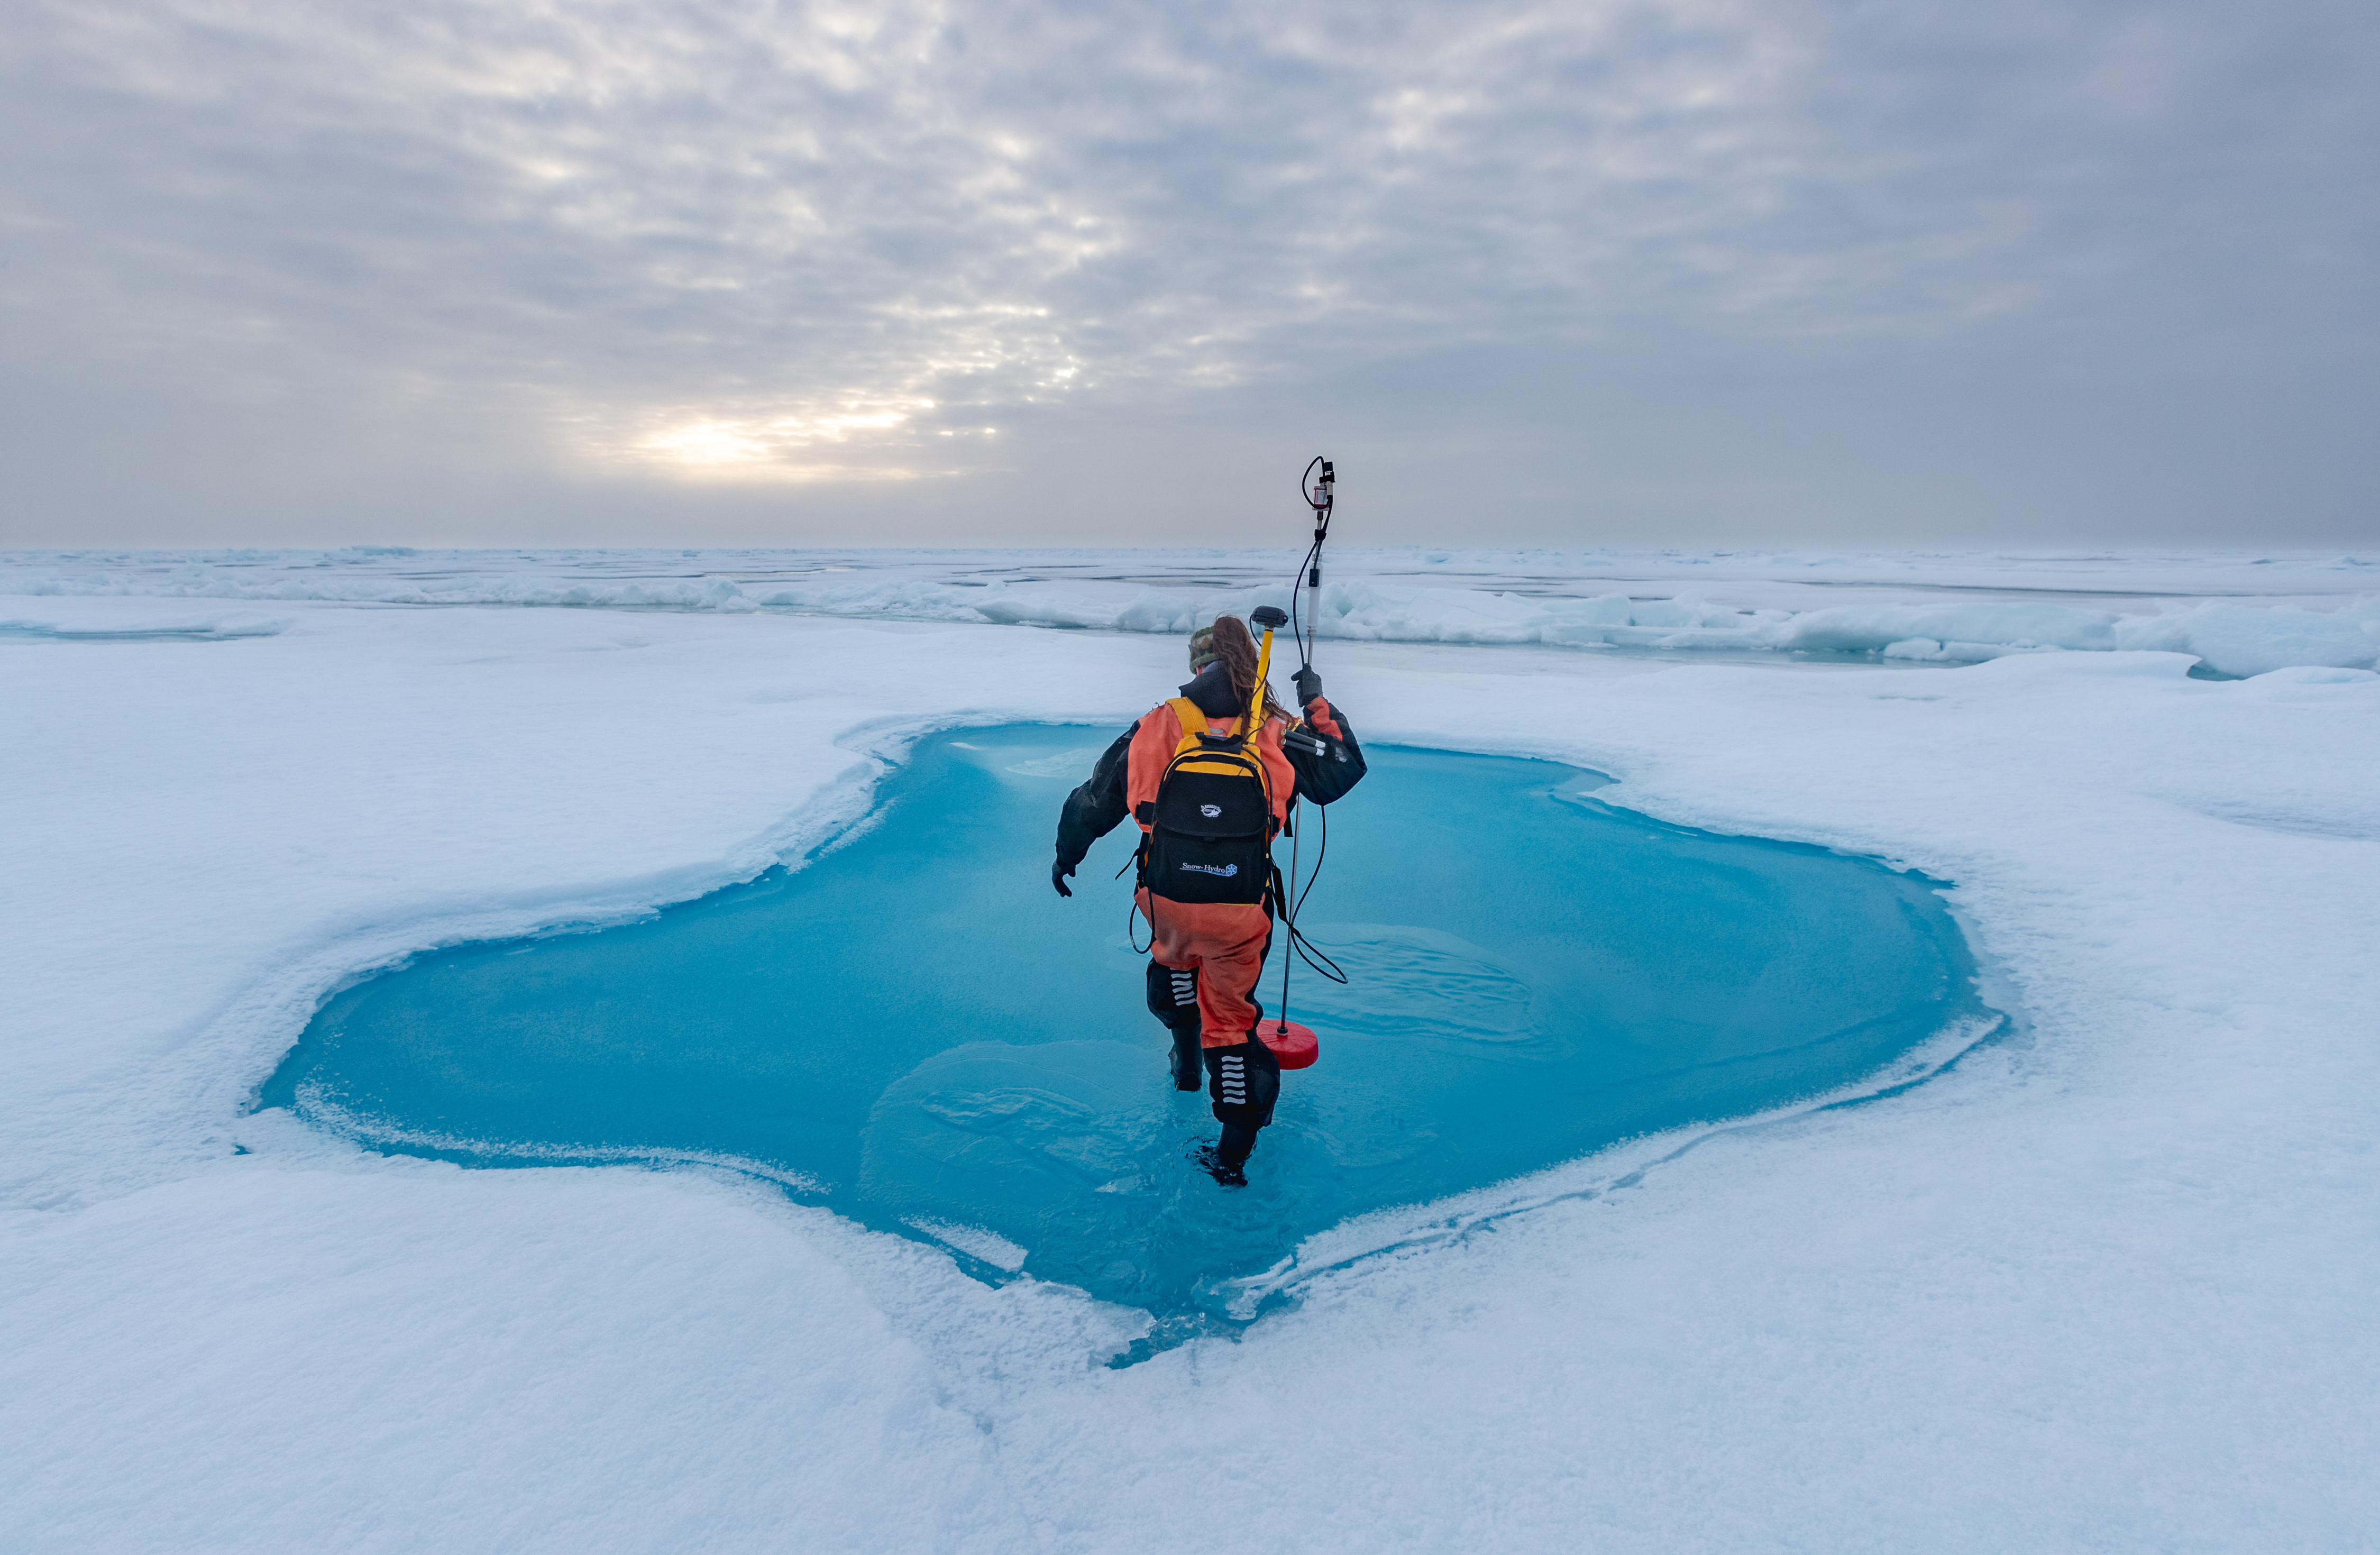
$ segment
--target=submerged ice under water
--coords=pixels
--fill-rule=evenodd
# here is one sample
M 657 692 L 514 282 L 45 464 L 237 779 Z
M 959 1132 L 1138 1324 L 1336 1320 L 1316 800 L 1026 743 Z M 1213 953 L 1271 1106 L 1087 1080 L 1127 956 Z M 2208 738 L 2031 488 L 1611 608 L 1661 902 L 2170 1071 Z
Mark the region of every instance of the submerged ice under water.
M 1980 1007 L 1968 950 L 1930 881 L 1814 847 L 1694 832 L 1599 804 L 1600 775 L 1544 762 L 1379 747 L 1367 782 L 1331 811 L 1327 862 L 1305 926 L 1352 976 L 1342 989 L 1298 969 L 1291 1014 L 1321 1033 L 1320 1063 L 1290 1075 L 1243 1190 L 1220 1189 L 1190 1159 L 1218 1131 L 1203 1098 L 1173 1092 L 1126 924 L 1128 824 L 1092 851 L 1070 901 L 1050 893 L 1047 868 L 1058 806 L 1109 735 L 1087 728 L 1016 724 L 929 738 L 886 784 L 875 825 L 809 859 L 627 926 L 441 950 L 339 993 L 322 1009 L 259 1099 L 385 1148 L 495 1166 L 589 1159 L 723 1159 L 767 1168 L 865 1224 L 942 1242 L 986 1278 L 1020 1270 L 1172 1317 L 1222 1309 L 1225 1282 L 1274 1264 L 1305 1237 L 1361 1212 L 1480 1187 L 1647 1132 L 1760 1111 L 1855 1080 Z M 1269 1010 L 1280 994 L 1279 945 L 1261 990 Z

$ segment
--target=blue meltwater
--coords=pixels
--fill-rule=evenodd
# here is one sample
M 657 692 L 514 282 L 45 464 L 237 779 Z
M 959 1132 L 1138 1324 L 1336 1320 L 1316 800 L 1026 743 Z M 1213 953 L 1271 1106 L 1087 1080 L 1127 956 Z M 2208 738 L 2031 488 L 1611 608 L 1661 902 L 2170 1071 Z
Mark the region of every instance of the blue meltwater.
M 1110 882 L 1138 834 L 1129 821 L 1093 850 L 1065 901 L 1048 883 L 1057 811 L 1112 731 L 1019 724 L 930 737 L 884 784 L 874 824 L 805 862 L 624 926 L 429 953 L 330 999 L 264 1088 L 260 1101 L 392 1149 L 499 1167 L 590 1160 L 710 1158 L 765 1168 L 859 1222 L 953 1246 L 984 1278 L 1017 1271 L 1181 1318 L 1218 1305 L 1220 1283 L 1272 1266 L 1305 1237 L 1355 1214 L 1488 1185 L 1644 1133 L 1765 1110 L 1852 1083 L 1956 1022 L 1981 1014 L 1971 958 L 1932 881 L 1817 848 L 1683 830 L 1597 803 L 1598 775 L 1546 762 L 1373 746 L 1367 781 L 1329 812 L 1328 856 L 1302 927 L 1350 976 L 1342 988 L 1296 969 L 1289 1014 L 1320 1034 L 1319 1063 L 1290 1074 L 1240 1189 L 1220 1187 L 1191 1157 L 1220 1132 L 1204 1097 L 1175 1092 L 1128 927 L 1129 878 Z M 1277 937 L 1258 997 L 1277 1013 L 1282 945 Z M 1300 854 L 1309 870 L 1325 837 L 1305 806 Z

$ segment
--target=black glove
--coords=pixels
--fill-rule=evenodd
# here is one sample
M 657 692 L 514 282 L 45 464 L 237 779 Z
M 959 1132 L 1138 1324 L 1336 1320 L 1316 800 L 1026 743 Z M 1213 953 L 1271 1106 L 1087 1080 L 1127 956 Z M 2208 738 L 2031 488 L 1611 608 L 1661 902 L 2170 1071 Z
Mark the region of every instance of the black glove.
M 1062 859 L 1053 861 L 1051 875 L 1051 882 L 1060 897 L 1071 898 L 1073 893 L 1065 882 L 1066 878 L 1075 874 L 1075 869 Z
M 1296 697 L 1301 709 L 1322 697 L 1322 682 L 1319 674 L 1307 665 L 1296 672 L 1293 678 Z

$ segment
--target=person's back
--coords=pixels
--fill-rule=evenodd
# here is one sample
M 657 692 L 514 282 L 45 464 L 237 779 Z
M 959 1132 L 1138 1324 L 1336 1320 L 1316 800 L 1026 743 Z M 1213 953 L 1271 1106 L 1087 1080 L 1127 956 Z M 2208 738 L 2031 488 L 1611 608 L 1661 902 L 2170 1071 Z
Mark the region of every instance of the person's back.
M 1293 720 L 1258 684 L 1259 652 L 1245 624 L 1226 614 L 1191 638 L 1192 680 L 1142 718 L 1101 755 L 1089 780 L 1068 796 L 1060 819 L 1052 881 L 1060 896 L 1091 844 L 1131 814 L 1143 830 L 1135 902 L 1152 927 L 1147 993 L 1150 1009 L 1173 1035 L 1173 1083 L 1184 1091 L 1208 1087 L 1214 1113 L 1225 1128 L 1210 1162 L 1220 1181 L 1235 1184 L 1278 1096 L 1280 1068 L 1256 1029 L 1263 1012 L 1253 995 L 1269 944 L 1275 905 L 1269 847 L 1300 797 L 1325 806 L 1349 792 L 1365 773 L 1363 755 L 1342 716 L 1322 699 L 1319 676 L 1305 669 L 1296 678 L 1305 720 Z M 1255 812 L 1250 822 L 1230 819 L 1243 809 Z

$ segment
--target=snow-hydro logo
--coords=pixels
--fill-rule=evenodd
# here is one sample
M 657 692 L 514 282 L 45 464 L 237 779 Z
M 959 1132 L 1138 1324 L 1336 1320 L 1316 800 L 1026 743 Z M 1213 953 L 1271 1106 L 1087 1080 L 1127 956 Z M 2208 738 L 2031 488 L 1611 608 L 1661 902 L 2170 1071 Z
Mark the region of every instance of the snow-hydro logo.
M 1203 804 L 1199 807 L 1201 815 L 1208 819 L 1220 818 L 1222 812 L 1221 806 L 1214 804 Z
M 1228 878 L 1235 877 L 1237 873 L 1237 864 L 1219 866 L 1184 862 L 1178 866 L 1183 870 L 1205 873 Z

